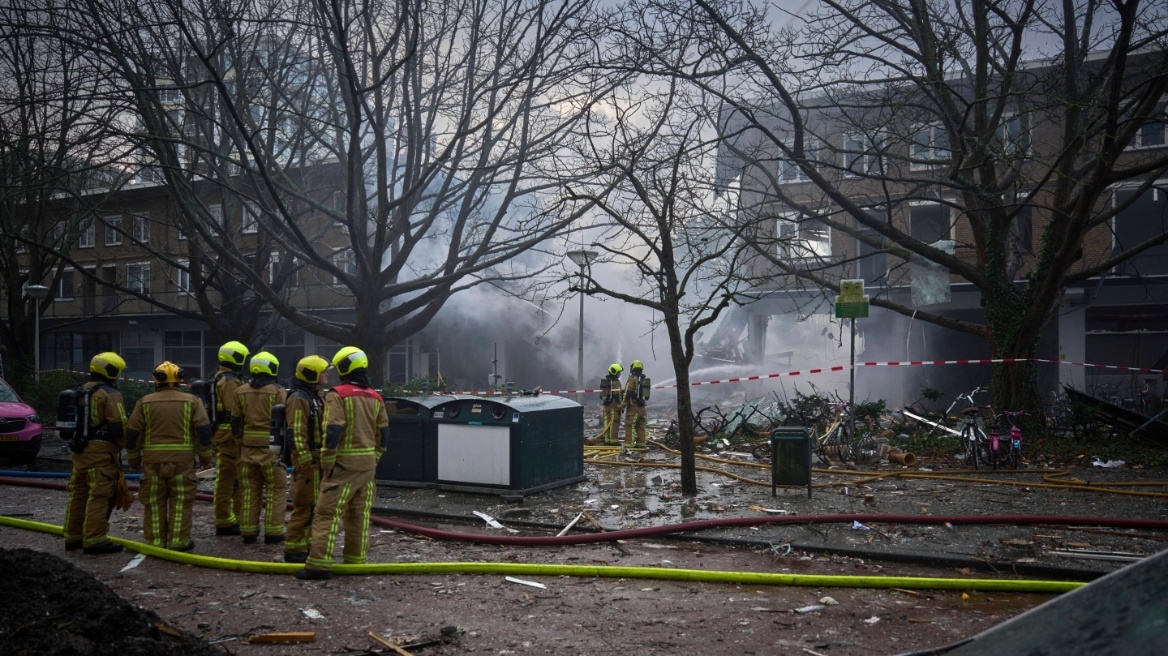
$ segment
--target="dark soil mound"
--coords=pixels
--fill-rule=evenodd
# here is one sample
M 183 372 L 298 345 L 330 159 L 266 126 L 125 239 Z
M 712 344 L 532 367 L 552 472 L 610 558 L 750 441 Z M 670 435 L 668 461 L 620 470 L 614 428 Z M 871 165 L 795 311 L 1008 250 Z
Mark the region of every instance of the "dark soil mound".
M 5 579 L 0 596 L 0 655 L 150 656 L 163 655 L 221 656 L 224 652 L 188 634 L 165 625 L 156 614 L 133 606 L 90 575 L 61 558 L 29 549 L 0 549 L 0 569 Z

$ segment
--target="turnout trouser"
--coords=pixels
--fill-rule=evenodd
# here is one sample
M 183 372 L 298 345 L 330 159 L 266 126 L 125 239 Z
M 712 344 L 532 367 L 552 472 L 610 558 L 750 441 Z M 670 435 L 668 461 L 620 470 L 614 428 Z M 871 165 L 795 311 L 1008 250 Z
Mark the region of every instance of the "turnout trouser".
M 342 528 L 344 533 L 343 562 L 347 564 L 361 564 L 366 561 L 368 550 L 368 527 L 372 506 L 375 499 L 375 470 L 353 471 L 345 470 L 338 464 L 321 482 L 321 490 L 316 504 L 312 527 L 312 538 L 306 567 L 310 569 L 331 569 L 336 544 Z
M 154 546 L 173 549 L 181 549 L 189 546 L 193 515 L 193 506 L 197 489 L 197 479 L 192 455 L 191 461 L 182 463 L 144 463 L 138 496 L 144 507 L 144 532 L 145 542 Z
M 232 434 L 229 426 L 221 427 L 214 434 L 213 441 L 217 462 L 217 473 L 213 490 L 213 512 L 215 526 L 220 529 L 238 524 L 242 506 L 242 488 L 238 483 L 241 446 L 240 439 Z
M 603 407 L 603 413 L 604 427 L 602 433 L 604 444 L 609 445 L 619 445 L 620 441 L 619 437 L 621 417 L 621 407 L 615 403 L 612 405 Z
M 320 489 L 320 474 L 319 463 L 315 462 L 295 466 L 292 473 L 290 488 L 290 496 L 293 507 L 287 525 L 287 531 L 284 549 L 286 553 L 304 553 L 308 551 L 311 540 L 311 532 L 314 509 Z
M 273 537 L 285 535 L 285 515 L 287 492 L 287 475 L 283 465 L 266 448 L 244 447 L 249 451 L 241 456 L 239 476 L 243 493 L 243 499 L 240 518 L 240 532 L 242 536 L 257 536 L 260 531 L 260 516 L 262 508 L 264 516 L 264 535 Z
M 646 431 L 646 408 L 635 403 L 631 403 L 625 410 L 625 445 L 628 447 L 645 447 L 647 444 Z
M 89 466 L 80 466 L 75 462 L 68 484 L 68 498 L 63 530 L 64 541 L 68 543 L 80 543 L 85 547 L 92 547 L 108 541 L 109 518 L 115 505 L 117 484 L 119 479 L 120 467 L 115 464 L 111 456 Z

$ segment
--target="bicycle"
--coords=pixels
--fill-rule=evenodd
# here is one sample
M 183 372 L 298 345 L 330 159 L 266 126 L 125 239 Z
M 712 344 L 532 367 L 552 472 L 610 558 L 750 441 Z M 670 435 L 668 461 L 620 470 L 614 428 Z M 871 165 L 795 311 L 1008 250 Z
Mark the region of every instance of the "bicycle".
M 834 465 L 837 460 L 841 462 L 854 461 L 855 455 L 852 441 L 848 434 L 848 417 L 843 403 L 835 403 L 833 409 L 835 416 L 834 420 L 822 434 L 816 438 L 814 451 L 820 462 L 826 466 Z
M 1021 459 L 1022 443 L 1023 438 L 1021 429 L 1018 423 L 1018 418 L 1026 413 L 1024 411 L 1005 411 L 1000 413 L 1007 418 L 1010 424 L 1010 429 L 1005 441 L 1005 461 L 1009 466 L 1010 469 L 1018 469 L 1018 465 Z
M 974 469 L 979 468 L 979 459 L 988 464 L 991 456 L 985 446 L 990 439 L 978 421 L 978 414 L 984 409 L 975 405 L 970 405 L 962 410 L 962 428 L 960 432 L 960 437 L 965 454 L 966 462 L 971 463 Z M 979 386 L 967 394 L 957 396 L 958 400 L 965 398 L 972 404 L 974 403 L 974 395 L 982 390 Z

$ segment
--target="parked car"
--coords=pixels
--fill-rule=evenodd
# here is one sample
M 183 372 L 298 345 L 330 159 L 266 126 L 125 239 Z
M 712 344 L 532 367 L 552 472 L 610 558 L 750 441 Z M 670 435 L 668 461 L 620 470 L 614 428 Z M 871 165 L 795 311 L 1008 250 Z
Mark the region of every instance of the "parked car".
M 42 445 L 42 423 L 34 408 L 24 403 L 19 396 L 7 382 L 0 378 L 0 457 L 26 461 L 35 459 Z

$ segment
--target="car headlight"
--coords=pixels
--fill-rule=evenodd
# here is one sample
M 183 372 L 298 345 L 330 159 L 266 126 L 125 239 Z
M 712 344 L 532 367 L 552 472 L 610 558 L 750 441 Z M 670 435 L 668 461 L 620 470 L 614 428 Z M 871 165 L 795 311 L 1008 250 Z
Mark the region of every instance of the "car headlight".
M 27 417 L 27 420 L 31 423 L 38 424 L 42 423 L 40 418 L 38 414 L 32 414 Z

